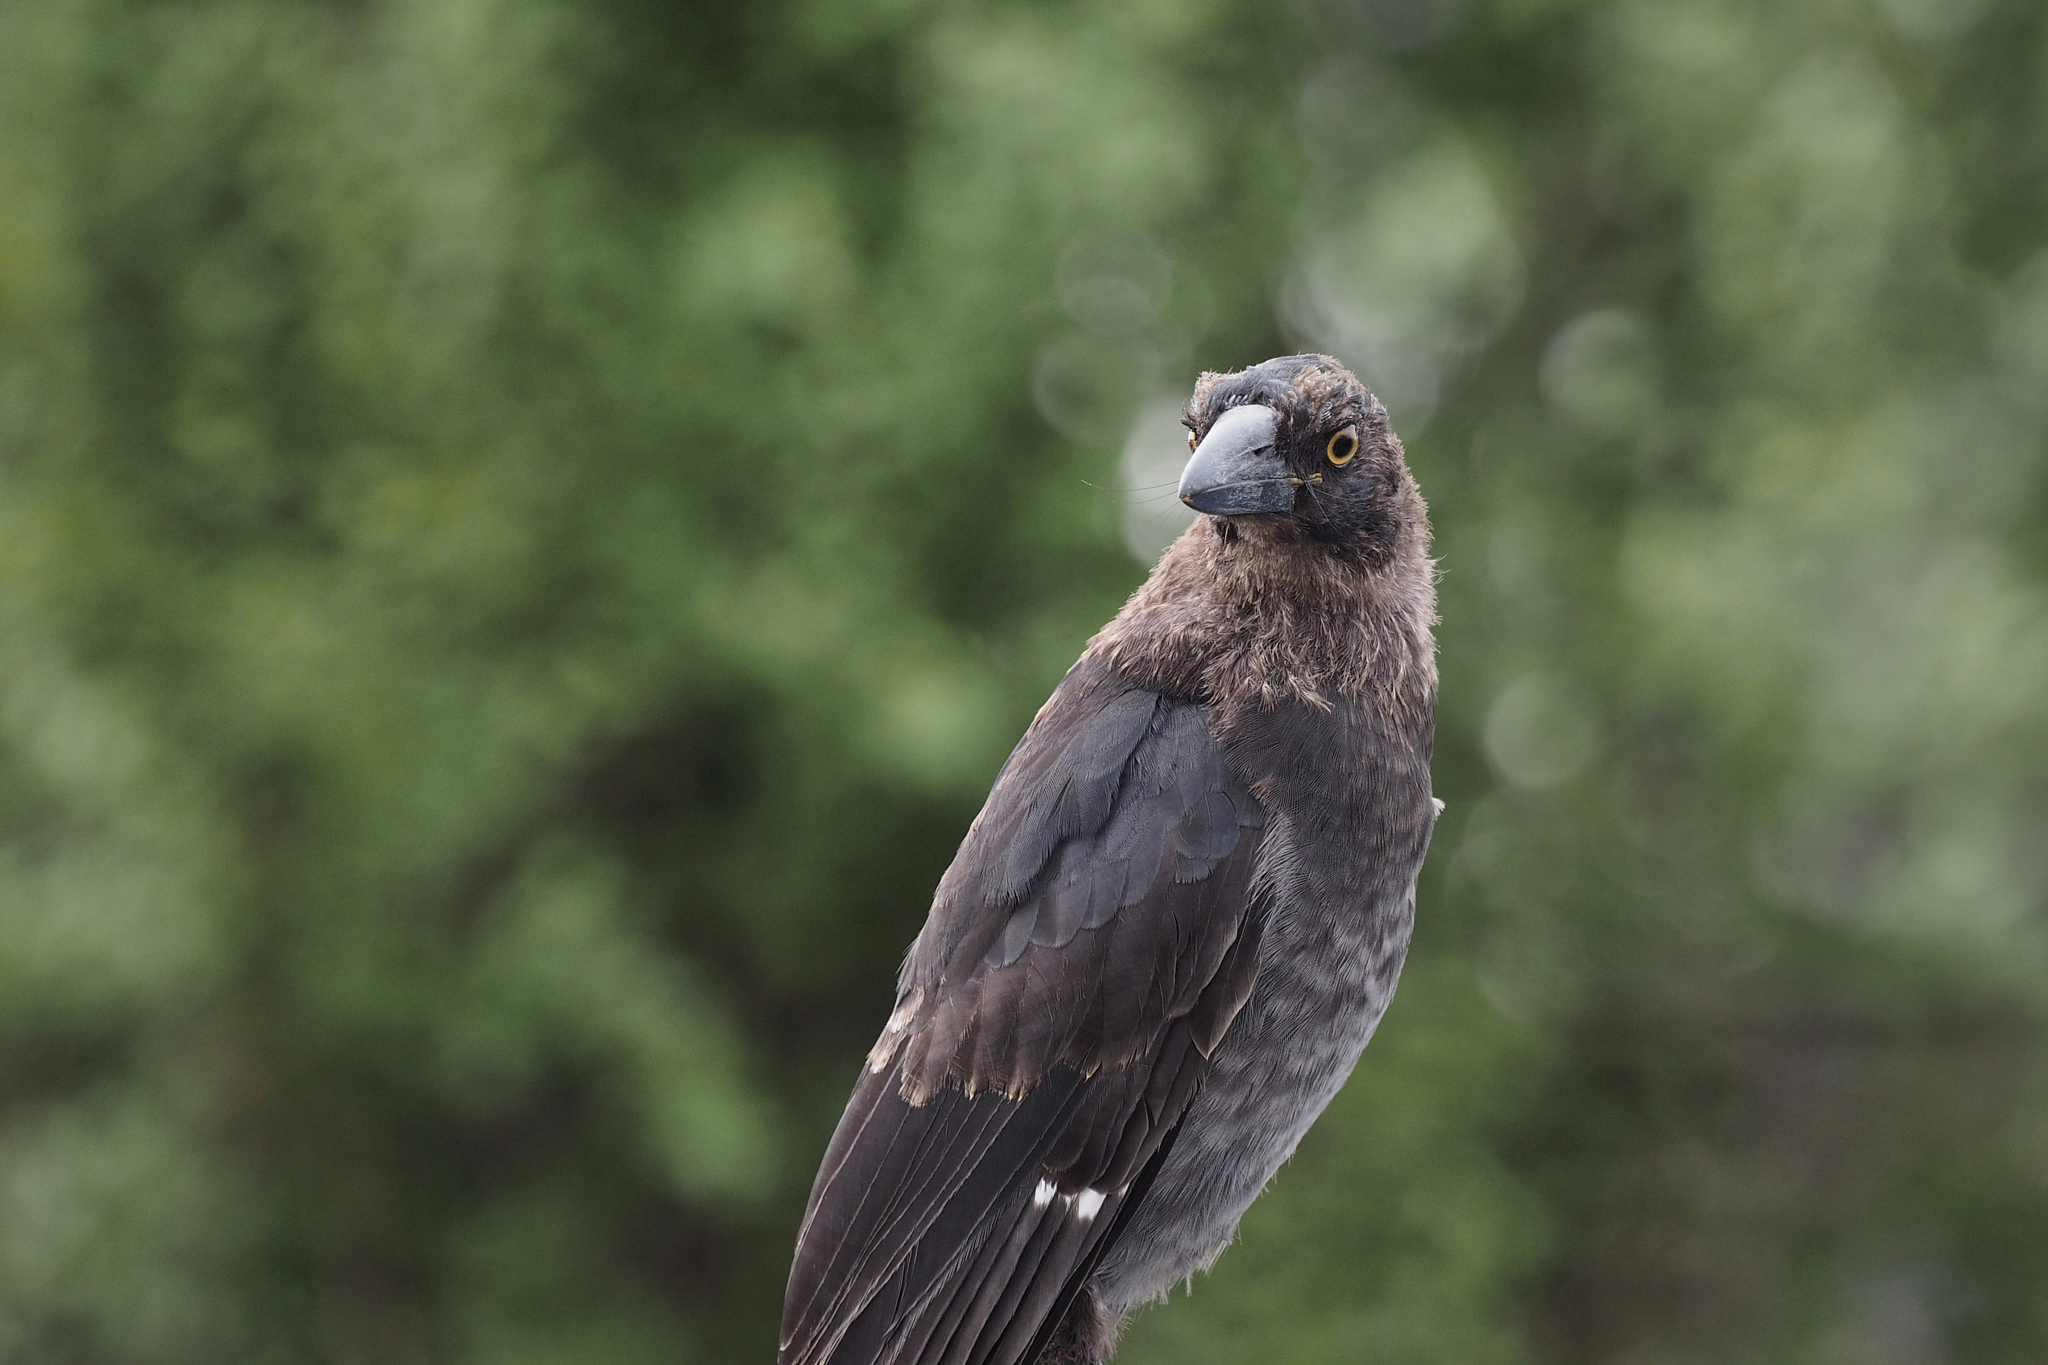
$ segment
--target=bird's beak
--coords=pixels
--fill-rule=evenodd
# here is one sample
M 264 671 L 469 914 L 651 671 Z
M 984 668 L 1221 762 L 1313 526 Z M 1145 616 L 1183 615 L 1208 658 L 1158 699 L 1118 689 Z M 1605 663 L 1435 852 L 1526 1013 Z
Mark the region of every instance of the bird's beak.
M 1181 501 L 1197 511 L 1226 516 L 1260 513 L 1284 513 L 1294 509 L 1296 481 L 1277 451 L 1278 414 L 1265 405 L 1244 405 L 1228 409 L 1216 420 L 1186 466 L 1177 490 Z

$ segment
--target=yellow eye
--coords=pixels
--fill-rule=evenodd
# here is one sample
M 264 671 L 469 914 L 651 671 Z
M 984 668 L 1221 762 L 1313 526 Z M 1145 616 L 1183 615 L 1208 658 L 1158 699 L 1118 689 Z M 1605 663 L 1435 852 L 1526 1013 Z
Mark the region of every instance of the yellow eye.
M 1357 453 L 1359 446 L 1359 436 L 1355 427 L 1348 426 L 1333 435 L 1330 439 L 1326 448 L 1326 455 L 1332 465 L 1341 467 L 1349 462 Z

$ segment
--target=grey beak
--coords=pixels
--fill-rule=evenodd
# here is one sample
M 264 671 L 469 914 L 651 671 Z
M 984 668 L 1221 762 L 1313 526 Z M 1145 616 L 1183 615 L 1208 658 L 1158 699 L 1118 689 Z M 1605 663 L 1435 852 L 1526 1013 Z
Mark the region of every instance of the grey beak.
M 1244 405 L 1229 409 L 1216 420 L 1186 466 L 1178 488 L 1180 500 L 1197 511 L 1225 516 L 1292 511 L 1295 501 L 1295 481 L 1276 447 L 1278 413 L 1265 405 Z

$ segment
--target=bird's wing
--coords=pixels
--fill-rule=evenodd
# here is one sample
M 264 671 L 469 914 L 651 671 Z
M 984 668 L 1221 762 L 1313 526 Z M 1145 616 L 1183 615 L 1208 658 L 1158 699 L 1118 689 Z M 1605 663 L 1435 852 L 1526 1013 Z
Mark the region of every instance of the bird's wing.
M 1206 710 L 1078 670 L 1055 693 L 1014 752 L 940 886 L 932 913 L 905 965 L 897 1010 L 871 1055 L 814 1185 L 788 1289 L 780 1358 L 784 1365 L 1008 1365 L 1030 1359 L 1140 1202 L 1215 1048 L 1252 989 L 1261 914 L 1251 875 L 1265 817 L 1211 732 Z

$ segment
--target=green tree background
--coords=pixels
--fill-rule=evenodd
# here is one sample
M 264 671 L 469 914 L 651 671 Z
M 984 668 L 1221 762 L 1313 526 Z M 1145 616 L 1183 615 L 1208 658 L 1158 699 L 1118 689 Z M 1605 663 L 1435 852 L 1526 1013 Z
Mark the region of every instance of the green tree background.
M 777 0 L 12 0 L 0 8 L 0 1362 L 715 1362 L 769 1359 L 789 1247 L 810 1175 L 939 871 L 1028 715 L 1173 529 L 1171 408 L 1196 374 L 1307 347 L 1345 355 L 1389 402 L 1437 521 L 1444 602 L 1439 825 L 1406 983 L 1363 1067 L 1212 1274 L 1132 1329 L 1123 1361 L 1911 1365 L 2048 1359 L 2048 12 L 2033 0 Z

